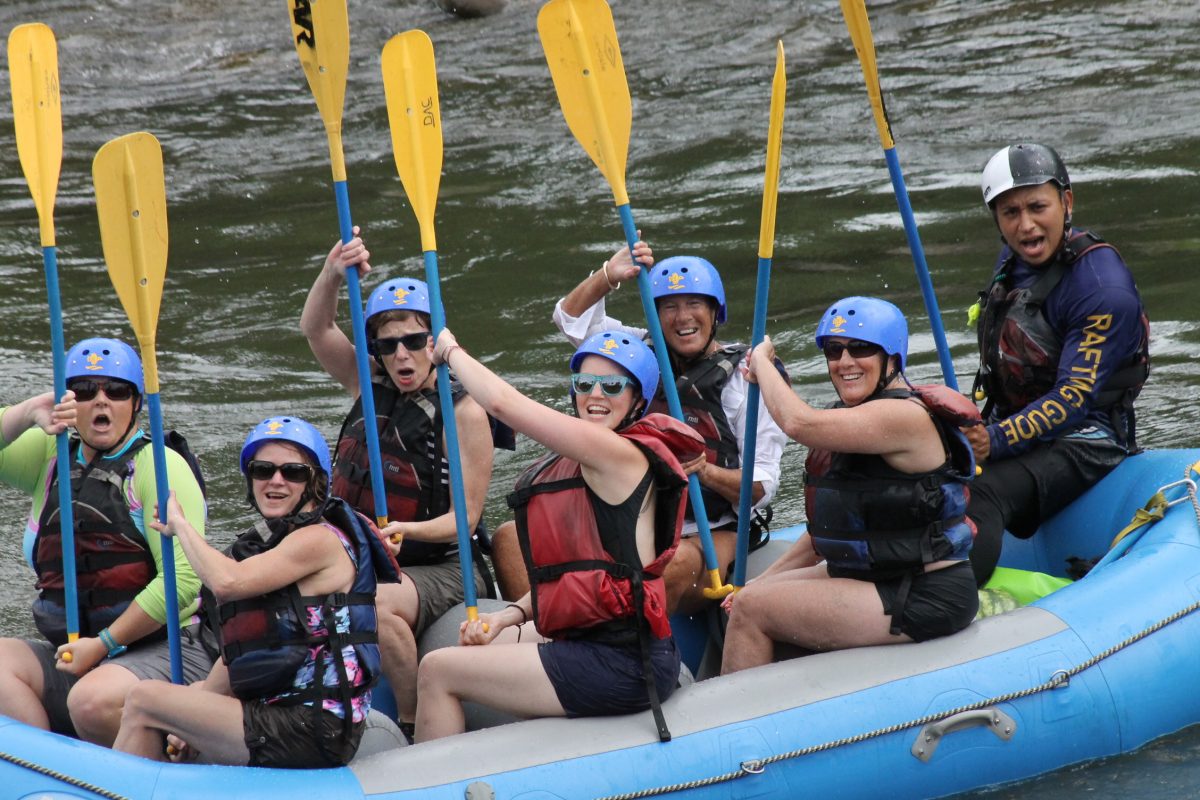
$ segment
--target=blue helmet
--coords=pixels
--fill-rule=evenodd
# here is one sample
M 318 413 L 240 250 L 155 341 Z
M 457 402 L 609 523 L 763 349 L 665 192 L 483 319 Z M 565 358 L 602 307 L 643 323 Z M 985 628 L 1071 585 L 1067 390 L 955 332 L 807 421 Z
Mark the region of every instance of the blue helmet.
M 260 423 L 249 433 L 241 450 L 240 463 L 241 472 L 245 474 L 248 464 L 262 445 L 272 441 L 282 441 L 298 447 L 314 461 L 327 477 L 331 474 L 331 464 L 328 446 L 324 438 L 313 425 L 297 417 L 280 416 L 269 418 Z
M 841 299 L 829 307 L 820 320 L 816 333 L 816 345 L 823 349 L 826 337 L 840 336 L 878 344 L 889 356 L 898 354 L 901 372 L 905 369 L 908 343 L 908 331 L 906 319 L 898 307 L 887 301 L 878 298 L 855 296 Z
M 426 282 L 413 278 L 398 278 L 385 281 L 374 290 L 369 297 L 366 306 L 366 322 L 376 315 L 389 311 L 409 311 L 430 314 L 429 290 Z
M 674 256 L 665 259 L 654 266 L 651 272 L 651 282 L 652 296 L 656 301 L 661 298 L 681 294 L 696 294 L 712 298 L 717 303 L 716 324 L 724 323 L 726 319 L 726 305 L 724 288 L 719 274 L 715 267 L 706 259 L 693 256 Z
M 578 371 L 580 365 L 586 356 L 593 355 L 604 357 L 625 370 L 638 381 L 640 390 L 646 404 L 642 411 L 643 415 L 656 392 L 660 376 L 660 371 L 655 355 L 639 338 L 625 331 L 615 330 L 596 333 L 583 342 L 570 360 L 570 368 L 573 373 Z
M 97 376 L 122 380 L 134 385 L 141 396 L 145 394 L 143 369 L 141 361 L 136 351 L 124 342 L 114 339 L 97 337 L 82 340 L 71 348 L 66 355 L 66 379 Z

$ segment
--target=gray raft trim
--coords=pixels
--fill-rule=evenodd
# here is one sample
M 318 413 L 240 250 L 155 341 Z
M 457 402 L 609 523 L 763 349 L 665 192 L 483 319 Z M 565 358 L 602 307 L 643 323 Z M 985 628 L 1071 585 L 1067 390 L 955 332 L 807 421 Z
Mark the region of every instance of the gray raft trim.
M 669 728 L 676 739 L 712 728 L 740 723 L 785 710 L 852 693 L 912 676 L 949 668 L 1001 653 L 1064 632 L 1069 626 L 1054 614 L 1037 607 L 1027 607 L 976 622 L 959 634 L 923 643 L 870 647 L 819 654 L 696 683 L 679 689 L 663 706 Z M 577 719 L 536 719 L 468 733 L 369 757 L 350 765 L 366 795 L 427 788 L 590 755 L 657 743 L 657 736 L 649 711 L 634 715 Z

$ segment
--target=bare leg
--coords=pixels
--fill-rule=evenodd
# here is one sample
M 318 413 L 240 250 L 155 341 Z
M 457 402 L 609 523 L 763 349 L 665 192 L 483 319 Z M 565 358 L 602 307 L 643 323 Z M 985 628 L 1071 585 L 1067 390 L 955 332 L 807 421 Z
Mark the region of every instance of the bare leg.
M 892 635 L 889 631 L 891 620 L 885 613 L 874 583 L 864 581 L 829 578 L 824 564 L 784 573 L 747 585 L 733 602 L 724 645 L 722 675 L 771 662 L 776 642 L 816 651 L 827 651 L 861 646 L 912 641 L 905 635 Z
M 461 702 L 468 700 L 481 703 L 502 711 L 525 717 L 565 716 L 565 712 L 543 667 L 535 643 L 496 644 L 442 648 L 427 654 L 420 664 L 418 679 L 419 684 L 416 729 L 416 741 L 421 742 L 463 732 L 466 726 Z
M 30 646 L 20 639 L 5 638 L 0 640 L 0 713 L 34 727 L 49 730 L 49 719 L 43 704 L 44 684 L 42 666 Z
M 142 756 L 151 760 L 165 761 L 164 735 L 170 733 L 187 743 L 190 750 L 201 753 L 214 764 L 245 765 L 249 760 L 249 752 L 244 742 L 243 713 L 240 701 L 232 697 L 203 689 L 200 684 L 184 687 L 162 681 L 139 681 L 127 696 L 120 729 L 113 749 Z
M 379 645 L 383 671 L 391 687 L 396 701 L 398 717 L 401 722 L 412 723 L 415 718 L 417 699 L 417 670 L 418 652 L 417 645 L 411 625 L 405 618 L 404 601 L 415 601 L 416 593 L 410 586 L 409 598 L 403 590 L 403 584 L 382 583 L 377 587 L 376 598 Z
M 668 564 L 664 576 L 667 592 L 668 613 L 692 614 L 703 608 L 711 601 L 702 594 L 711 584 L 704 561 L 702 545 L 698 535 L 682 539 L 675 555 Z M 722 580 L 724 580 L 729 566 L 736 553 L 736 531 L 712 531 L 713 543 Z
M 501 524 L 492 535 L 492 558 L 499 590 L 504 600 L 515 601 L 529 592 L 529 581 L 518 539 L 515 522 L 508 521 Z
M 73 723 L 80 738 L 105 747 L 111 747 L 120 727 L 123 708 L 127 695 L 140 680 L 134 673 L 115 663 L 103 663 L 79 679 L 68 696 L 68 708 Z

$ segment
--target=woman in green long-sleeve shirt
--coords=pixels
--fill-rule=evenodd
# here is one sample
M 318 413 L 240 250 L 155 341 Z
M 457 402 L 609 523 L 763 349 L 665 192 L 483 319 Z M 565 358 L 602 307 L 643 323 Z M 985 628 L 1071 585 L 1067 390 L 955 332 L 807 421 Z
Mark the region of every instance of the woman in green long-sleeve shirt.
M 34 622 L 46 640 L 0 639 L 0 713 L 35 726 L 110 746 L 118 730 L 125 696 L 140 679 L 171 677 L 164 625 L 168 614 L 162 574 L 161 537 L 146 530 L 145 517 L 154 513 L 156 500 L 155 472 L 149 438 L 136 424 L 144 393 L 141 362 L 131 347 L 117 340 L 92 338 L 78 343 L 67 355 L 67 392 L 57 405 L 49 392 L 0 410 L 0 480 L 32 496 L 33 502 L 25 533 L 24 555 L 37 574 L 39 595 L 33 606 Z M 71 473 L 80 628 L 80 639 L 67 643 L 57 481 L 55 434 L 72 427 Z M 195 617 L 200 582 L 178 546 L 174 545 L 184 678 L 188 683 L 206 675 L 212 663 L 200 642 Z M 183 456 L 167 450 L 168 480 L 192 525 L 202 532 L 205 519 L 204 494 Z

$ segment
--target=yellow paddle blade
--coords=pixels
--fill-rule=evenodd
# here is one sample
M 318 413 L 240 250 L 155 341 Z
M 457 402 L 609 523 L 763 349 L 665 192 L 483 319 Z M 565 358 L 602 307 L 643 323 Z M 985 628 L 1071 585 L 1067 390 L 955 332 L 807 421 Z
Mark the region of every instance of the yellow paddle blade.
M 395 163 L 404 187 L 420 226 L 423 251 L 436 250 L 434 215 L 443 163 L 443 145 L 436 68 L 432 42 L 422 30 L 411 30 L 395 36 L 385 45 L 382 54 L 382 71 Z
M 349 30 L 346 0 L 286 0 L 291 21 L 293 38 L 305 75 L 330 139 L 330 149 L 335 181 L 345 180 L 345 172 L 341 148 L 341 127 L 349 58 Z
M 53 214 L 62 158 L 62 128 L 56 40 L 50 28 L 40 23 L 19 25 L 11 31 L 8 41 L 8 58 L 16 139 L 20 162 L 32 195 L 39 218 L 41 245 L 46 247 L 55 245 Z
M 145 362 L 147 348 L 152 352 L 167 262 L 168 236 L 164 172 L 161 148 L 157 139 L 149 133 L 139 132 L 113 139 L 100 148 L 93 162 L 93 177 L 103 250 L 110 277 L 141 346 Z M 148 394 L 158 389 L 151 387 L 151 373 L 147 368 L 146 381 Z
M 629 203 L 625 188 L 626 162 L 632 123 L 632 106 L 621 55 L 610 8 L 604 0 L 549 0 L 538 14 L 538 30 L 563 114 L 571 131 L 598 167 L 612 188 L 617 206 Z
M 881 90 L 876 63 L 876 54 L 864 0 L 840 0 L 841 8 L 862 68 L 863 75 L 882 145 L 885 150 L 894 148 L 894 142 Z
M 786 79 L 784 49 L 781 41 L 777 41 L 776 64 L 772 85 L 763 197 L 758 254 L 760 258 L 773 258 L 773 251 L 782 143 L 783 122 L 786 94 Z

